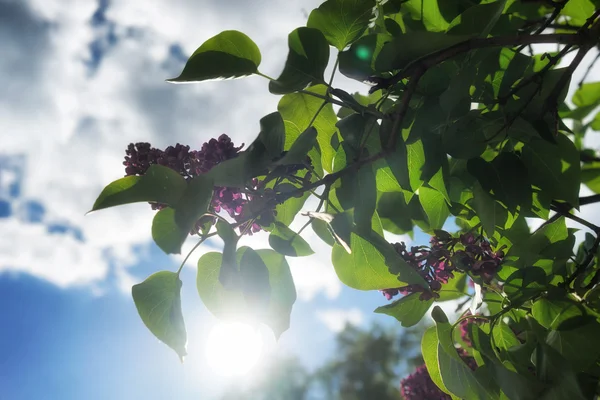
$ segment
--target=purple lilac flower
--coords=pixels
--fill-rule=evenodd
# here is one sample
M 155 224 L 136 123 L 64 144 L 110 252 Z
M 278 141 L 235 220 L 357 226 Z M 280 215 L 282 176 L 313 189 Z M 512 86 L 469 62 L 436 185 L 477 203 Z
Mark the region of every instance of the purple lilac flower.
M 452 271 L 470 272 L 472 276 L 480 276 L 484 282 L 489 283 L 493 278 L 500 267 L 504 254 L 502 250 L 493 251 L 488 241 L 481 237 L 477 238 L 473 234 L 468 233 L 455 238 L 447 232 L 439 230 L 430 240 L 430 246 L 412 246 L 409 252 L 404 242 L 393 244 L 396 250 L 408 264 L 420 274 L 428 284 L 428 289 L 416 284 L 411 284 L 403 287 L 386 289 L 381 292 L 389 300 L 398 294 L 406 295 L 419 292 L 421 301 L 439 297 L 439 290 L 454 276 Z
M 212 139 L 202 145 L 201 149 L 196 151 L 190 151 L 190 147 L 179 144 L 167 147 L 164 151 L 154 148 L 148 143 L 131 143 L 127 148 L 124 164 L 126 176 L 145 174 L 151 165 L 156 164 L 168 167 L 178 172 L 187 180 L 207 172 L 221 162 L 237 157 L 243 145 L 236 147 L 227 135 L 223 134 L 217 139 Z M 233 219 L 239 223 L 247 217 L 249 205 L 253 196 L 246 193 L 239 188 L 223 187 L 215 187 L 211 204 L 213 211 L 217 213 L 224 211 Z M 270 225 L 274 220 L 275 215 L 274 204 L 272 208 L 268 208 L 257 217 L 251 227 L 245 231 L 250 234 L 260 231 L 262 227 Z M 258 180 L 253 179 L 249 189 L 256 190 L 259 184 Z M 161 209 L 167 206 L 163 204 L 151 204 L 153 209 Z M 196 228 L 199 229 L 202 222 L 198 221 Z
M 452 398 L 449 395 L 440 390 L 432 380 L 428 371 L 425 365 L 422 365 L 417 368 L 414 373 L 409 375 L 401 381 L 400 388 L 402 397 L 406 400 L 448 400 Z

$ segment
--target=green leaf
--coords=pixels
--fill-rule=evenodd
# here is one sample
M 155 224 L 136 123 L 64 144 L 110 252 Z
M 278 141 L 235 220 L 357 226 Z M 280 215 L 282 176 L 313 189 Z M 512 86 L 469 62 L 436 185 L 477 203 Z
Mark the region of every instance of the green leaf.
M 306 161 L 306 156 L 316 144 L 318 135 L 317 131 L 314 127 L 310 127 L 301 133 L 293 143 L 290 148 L 281 160 L 277 161 L 274 165 L 281 165 L 300 164 Z
M 428 218 L 429 224 L 431 229 L 441 229 L 450 213 L 443 194 L 436 190 L 426 187 L 421 187 L 419 190 L 419 199 Z
M 327 222 L 314 218 L 311 222 L 311 226 L 314 232 L 327 244 L 331 246 L 335 245 L 335 239 L 330 230 Z
M 533 316 L 537 321 L 541 325 L 548 329 L 557 329 L 561 323 L 571 318 L 582 316 L 582 311 L 576 303 L 564 300 L 552 300 L 544 298 L 540 298 L 534 302 L 531 311 Z
M 308 19 L 307 26 L 311 28 L 315 28 L 323 32 L 328 42 L 340 51 L 360 37 L 367 27 L 372 15 L 372 11 L 375 6 L 375 0 L 327 0 L 311 12 Z
M 528 268 L 519 269 L 514 272 L 507 278 L 503 289 L 515 307 L 525 301 L 540 293 L 546 288 L 547 282 L 547 278 L 544 270 L 539 267 L 526 267 Z
M 392 192 L 388 193 L 383 193 L 378 201 L 377 207 L 377 211 L 381 219 L 384 229 L 393 233 L 400 234 L 412 231 L 413 227 L 413 224 L 408 206 L 406 203 L 404 194 L 400 192 Z
M 235 290 L 241 288 L 241 279 L 239 271 L 239 265 L 236 254 L 237 246 L 239 240 L 239 236 L 235 232 L 232 226 L 226 222 L 220 219 L 216 225 L 218 235 L 224 242 L 222 262 L 220 270 L 219 280 L 224 287 L 229 290 Z
M 276 94 L 282 94 L 291 93 L 303 89 L 310 84 L 318 84 L 323 82 L 323 75 L 329 59 L 329 46 L 324 36 L 319 30 L 310 28 L 300 27 L 291 32 L 288 37 L 289 54 L 282 73 L 277 80 L 269 82 L 269 92 Z
M 392 36 L 386 34 L 378 33 L 376 34 L 369 34 L 362 37 L 352 44 L 350 48 L 339 53 L 339 69 L 342 74 L 352 79 L 363 81 L 376 74 L 375 65 L 375 61 L 386 42 L 392 41 Z
M 401 137 L 398 137 L 395 150 L 386 155 L 386 162 L 389 167 L 389 171 L 393 176 L 401 188 L 407 190 L 411 190 L 411 184 L 413 183 L 413 169 L 411 168 L 415 162 L 412 152 L 407 151 L 415 144 L 408 146 Z M 401 132 L 391 132 L 394 123 L 390 120 L 383 120 L 381 126 L 380 133 L 381 147 L 388 148 L 389 135 L 401 135 Z M 412 188 L 416 190 L 418 186 Z M 420 169 L 418 172 L 420 178 Z
M 424 166 L 426 161 L 425 156 L 423 144 L 421 140 L 418 140 L 406 146 L 408 167 L 409 178 L 410 182 L 410 186 L 414 192 L 421 187 L 423 183 L 422 175 Z
M 567 259 L 573 255 L 574 237 L 569 231 L 566 226 L 564 216 L 551 223 L 545 225 L 531 236 L 514 240 L 514 245 L 508 250 L 507 257 L 510 259 L 517 259 L 512 263 L 521 268 L 538 263 L 542 259 L 550 260 L 559 263 L 562 261 L 563 266 Z M 553 271 L 548 272 L 557 273 L 565 273 L 562 271 Z
M 582 394 L 580 386 L 575 373 L 568 362 L 552 347 L 542 342 L 536 347 L 536 371 L 540 379 L 552 385 L 545 393 L 544 400 L 558 400 L 565 399 L 582 400 L 585 398 Z
M 442 141 L 445 151 L 454 158 L 468 159 L 477 157 L 483 153 L 487 147 L 487 142 L 484 135 L 484 128 L 487 122 L 482 118 L 479 110 L 473 110 L 449 126 L 442 136 Z
M 447 8 L 450 6 L 454 8 L 456 2 L 431 1 L 425 0 L 409 0 L 402 3 L 402 7 L 406 8 L 413 20 L 421 21 L 423 27 L 427 29 L 427 31 L 440 32 L 445 31 L 456 14 L 448 16 Z
M 379 143 L 377 143 L 378 129 L 377 120 L 370 116 L 365 116 L 357 114 L 352 114 L 337 122 L 336 126 L 338 127 L 341 137 L 351 151 L 348 155 L 351 159 L 355 158 L 359 155 L 359 151 L 364 145 L 369 151 L 374 153 L 380 149 Z
M 488 237 L 491 237 L 494 233 L 497 226 L 504 226 L 508 217 L 506 209 L 497 202 L 483 189 L 479 183 L 476 183 L 473 187 L 473 194 L 472 205 L 477 214 Z
M 212 179 L 205 175 L 199 175 L 190 180 L 184 193 L 180 200 L 175 207 L 175 221 L 182 231 L 186 232 L 190 232 L 202 215 L 206 213 L 211 202 L 214 188 Z
M 478 379 L 465 363 L 462 360 L 458 354 L 452 340 L 452 327 L 442 310 L 437 305 L 432 312 L 432 316 L 436 322 L 437 334 L 439 342 L 438 353 L 438 361 L 441 378 L 446 388 L 452 393 L 458 397 L 464 399 L 494 399 L 498 398 L 497 394 L 492 391 L 485 383 L 485 381 Z
M 143 282 L 132 287 L 132 296 L 140 317 L 146 326 L 156 337 L 175 351 L 182 361 L 186 353 L 186 331 L 181 308 L 180 292 L 182 283 L 177 274 L 169 271 L 161 271 L 150 276 Z
M 600 357 L 600 343 L 597 339 L 600 334 L 600 325 L 594 320 L 588 320 L 588 322 L 569 330 L 552 330 L 548 335 L 546 341 L 549 345 L 559 352 L 564 358 L 568 360 L 575 371 L 584 371 L 591 367 L 597 362 Z
M 425 332 L 422 337 L 421 348 L 422 354 L 429 374 L 433 382 L 444 392 L 451 395 L 451 393 L 444 384 L 441 377 L 440 368 L 438 362 L 438 352 L 439 348 L 438 343 L 437 331 L 435 326 L 430 326 Z
M 183 230 L 176 222 L 176 211 L 172 208 L 168 207 L 161 210 L 154 216 L 152 226 L 152 235 L 153 239 L 160 249 L 164 251 L 167 254 L 181 254 L 181 247 L 189 234 L 190 230 Z
M 110 207 L 137 202 L 150 202 L 163 204 L 174 205 L 178 202 L 186 189 L 186 181 L 179 173 L 170 168 L 159 165 L 151 165 L 145 174 L 141 176 L 128 176 L 115 181 L 105 187 L 95 202 L 91 211 L 94 211 Z
M 581 85 L 575 92 L 572 99 L 574 105 L 578 107 L 578 108 L 569 113 L 567 117 L 573 117 L 573 113 L 578 117 L 575 119 L 583 120 L 591 112 L 600 105 L 600 82 L 589 82 Z
M 279 158 L 284 150 L 285 138 L 285 126 L 281 114 L 278 112 L 273 112 L 260 119 L 260 127 L 261 129 L 257 140 L 259 140 L 263 144 L 270 159 Z
M 375 64 L 376 70 L 382 72 L 402 69 L 411 63 L 425 56 L 455 45 L 468 39 L 468 36 L 456 35 L 449 35 L 440 32 L 420 31 L 415 32 L 408 32 L 403 35 L 396 37 L 390 42 L 384 45 L 377 58 Z
M 177 78 L 169 79 L 168 82 L 194 82 L 212 79 L 220 79 L 235 78 L 256 73 L 261 61 L 261 54 L 256 44 L 247 36 L 239 31 L 229 30 L 220 33 L 204 42 L 192 55 L 188 60 L 182 72 Z
M 502 350 L 507 351 L 516 346 L 518 346 L 521 344 L 512 330 L 506 323 L 500 321 L 495 324 L 492 333 L 494 340 L 495 346 Z
M 250 167 L 252 157 L 248 151 L 242 152 L 236 157 L 222 162 L 216 165 L 212 168 L 205 175 L 213 179 L 215 186 L 244 188 L 248 181 L 256 171 L 256 167 Z
M 581 179 L 581 172 L 579 152 L 571 140 L 566 135 L 560 134 L 555 138 L 558 143 L 554 144 L 542 139 L 535 139 L 524 145 L 522 151 L 524 164 L 527 168 L 531 183 L 539 187 L 553 199 L 564 200 L 577 208 L 579 201 L 579 190 Z
M 459 125 L 461 120 L 471 115 L 479 116 L 478 112 L 473 113 L 474 110 L 469 113 L 471 102 L 470 88 L 477 70 L 474 64 L 461 65 L 457 72 L 457 75 L 452 78 L 449 83 L 446 90 L 439 96 L 439 104 L 448 118 L 461 117 L 458 121 Z M 476 140 L 478 144 L 483 141 L 480 133 Z M 465 136 L 463 132 L 459 137 Z M 469 125 L 470 121 L 463 125 Z M 447 135 L 448 129 L 443 135 Z
M 285 225 L 279 222 L 275 222 L 275 226 L 269 237 L 269 243 L 272 248 L 279 253 L 285 255 L 295 257 L 307 256 L 315 253 L 310 246 L 300 235 L 293 231 Z
M 468 161 L 467 166 L 469 172 L 476 177 L 481 185 L 488 193 L 493 192 L 493 197 L 505 204 L 510 211 L 514 211 L 519 206 L 525 209 L 529 209 L 531 205 L 532 190 L 528 178 L 528 172 L 519 157 L 512 153 L 502 153 L 489 163 L 481 158 L 475 158 Z
M 227 291 L 219 281 L 219 275 L 222 263 L 222 254 L 214 252 L 203 254 L 198 263 L 197 286 L 198 292 L 204 304 L 211 313 L 220 319 L 237 320 L 247 318 L 251 320 L 255 317 L 255 311 L 247 302 L 241 289 Z M 295 286 L 285 257 L 271 250 L 256 250 L 269 272 L 270 295 L 267 312 L 263 314 L 261 320 L 272 328 L 277 338 L 289 327 L 291 310 L 296 298 Z M 241 258 L 243 251 L 237 252 L 237 258 Z
M 564 8 L 562 10 L 561 15 L 565 15 L 571 18 L 570 22 L 576 25 L 581 25 L 585 23 L 587 18 L 589 18 L 594 12 L 596 8 L 593 2 L 589 0 L 575 0 L 571 2 L 565 2 Z
M 422 318 L 430 307 L 433 302 L 433 299 L 423 301 L 419 299 L 420 293 L 412 293 L 395 301 L 390 304 L 379 307 L 373 311 L 376 313 L 390 315 L 397 319 L 403 327 L 410 327 L 416 325 Z
M 285 149 L 289 149 L 297 138 L 307 129 L 314 116 L 321 107 L 324 101 L 311 95 L 300 93 L 293 93 L 283 96 L 278 105 L 278 109 L 284 120 L 286 134 Z M 322 163 L 323 168 L 328 172 L 332 172 L 332 165 L 335 152 L 330 143 L 333 135 L 336 134 L 336 126 L 337 118 L 333 110 L 331 103 L 327 103 L 321 110 L 315 119 L 312 125 L 317 131 L 317 140 L 321 152 L 320 156 L 317 150 L 312 150 L 308 153 L 314 163 Z M 327 87 L 324 85 L 315 85 L 305 90 L 324 96 L 327 94 Z
M 600 163 L 591 163 L 589 164 L 584 164 L 581 171 L 581 182 L 583 183 L 591 190 L 595 193 L 600 193 Z
M 360 168 L 356 174 L 355 199 L 354 204 L 355 208 L 354 213 L 354 220 L 359 231 L 370 230 L 371 228 L 371 222 L 376 208 L 377 198 L 377 193 L 375 177 L 371 165 L 365 165 Z
M 600 131 L 600 113 L 599 111 L 591 122 L 590 120 L 590 126 L 593 130 L 598 131 Z
M 352 288 L 362 290 L 380 290 L 402 286 L 402 282 L 399 280 L 397 275 L 390 272 L 386 264 L 384 255 L 373 246 L 369 241 L 354 233 L 351 233 L 351 237 L 349 242 L 352 253 L 350 254 L 340 245 L 336 243 L 333 247 L 332 256 L 332 262 L 339 279 L 346 285 Z
M 484 4 L 478 4 L 470 7 L 452 21 L 448 29 L 448 34 L 469 35 L 486 37 L 490 32 L 502 14 L 507 0 L 502 0 Z
M 454 300 L 462 297 L 467 294 L 467 275 L 453 270 L 454 277 L 449 280 L 448 283 L 442 285 L 441 289 L 438 293 L 440 297 L 435 300 L 437 302 L 441 302 L 450 300 Z
M 241 254 L 241 258 L 239 262 L 240 270 L 241 288 L 246 302 L 257 315 L 261 318 L 269 309 L 271 289 L 269 279 L 269 270 L 257 252 L 250 247 L 244 246 L 239 249 L 236 255 Z
M 267 267 L 269 271 L 269 280 L 271 288 L 269 308 L 265 319 L 265 323 L 270 326 L 277 338 L 290 327 L 290 315 L 297 296 L 293 278 L 291 274 L 290 269 L 285 257 L 269 249 L 261 249 L 256 251 Z

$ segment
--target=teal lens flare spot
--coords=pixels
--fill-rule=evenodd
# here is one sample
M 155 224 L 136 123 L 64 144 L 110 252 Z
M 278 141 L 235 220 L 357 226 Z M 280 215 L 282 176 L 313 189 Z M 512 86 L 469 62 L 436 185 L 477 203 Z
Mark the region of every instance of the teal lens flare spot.
M 361 60 L 366 61 L 370 59 L 371 57 L 372 52 L 371 51 L 368 47 L 364 46 L 358 46 L 356 50 L 356 56 Z

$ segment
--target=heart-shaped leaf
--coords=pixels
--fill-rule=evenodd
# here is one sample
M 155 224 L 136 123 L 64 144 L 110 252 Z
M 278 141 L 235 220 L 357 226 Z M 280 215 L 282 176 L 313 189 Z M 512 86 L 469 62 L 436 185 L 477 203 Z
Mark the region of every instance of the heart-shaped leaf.
M 188 60 L 182 72 L 178 77 L 167 80 L 174 83 L 189 82 L 195 82 L 213 79 L 219 79 L 236 78 L 256 73 L 261 60 L 261 55 L 257 45 L 246 35 L 236 30 L 228 30 L 220 33 L 204 42 L 192 55 Z
M 186 353 L 186 331 L 181 308 L 180 292 L 182 283 L 177 274 L 169 271 L 161 271 L 150 276 L 143 282 L 132 287 L 132 295 L 139 314 L 146 327 L 160 340 L 173 349 L 179 356 L 182 361 Z

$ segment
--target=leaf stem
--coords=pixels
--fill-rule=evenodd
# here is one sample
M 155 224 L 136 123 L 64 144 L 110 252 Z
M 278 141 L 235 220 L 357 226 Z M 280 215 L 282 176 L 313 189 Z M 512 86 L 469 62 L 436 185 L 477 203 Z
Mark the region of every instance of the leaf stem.
M 212 233 L 202 237 L 198 242 L 188 253 L 182 262 L 176 273 L 178 278 L 179 276 L 181 271 L 186 262 L 193 252 L 207 239 L 211 237 L 216 235 L 216 231 Z
M 256 75 L 263 77 L 271 81 L 273 81 L 277 80 L 264 74 L 259 71 L 255 72 Z

